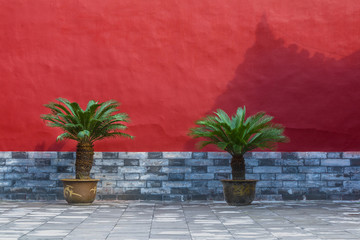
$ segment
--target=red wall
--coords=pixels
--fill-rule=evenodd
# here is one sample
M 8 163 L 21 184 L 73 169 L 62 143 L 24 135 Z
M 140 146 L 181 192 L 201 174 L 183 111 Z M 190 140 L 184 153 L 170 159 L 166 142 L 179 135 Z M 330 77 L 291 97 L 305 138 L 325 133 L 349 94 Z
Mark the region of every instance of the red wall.
M 0 0 L 0 77 L 1 85 L 0 150 L 7 151 L 59 150 L 64 151 L 74 150 L 75 142 L 56 143 L 55 139 L 59 131 L 46 127 L 39 116 L 48 110 L 42 106 L 58 97 L 64 97 L 84 104 L 91 99 L 104 101 L 114 98 L 122 103 L 121 110 L 130 114 L 132 120 L 128 132 L 136 136 L 136 140 L 120 139 L 98 142 L 95 147 L 96 151 L 194 151 L 194 141 L 185 135 L 195 120 L 219 107 L 233 113 L 237 106 L 246 105 L 250 114 L 263 110 L 275 116 L 275 121 L 284 124 L 292 143 L 279 145 L 279 151 L 335 151 L 360 150 L 360 2 L 356 0 L 305 0 L 301 1 L 285 0 L 180 0 L 145 1 L 123 0 L 100 1 L 90 0 L 38 0 L 34 1 L 14 0 Z

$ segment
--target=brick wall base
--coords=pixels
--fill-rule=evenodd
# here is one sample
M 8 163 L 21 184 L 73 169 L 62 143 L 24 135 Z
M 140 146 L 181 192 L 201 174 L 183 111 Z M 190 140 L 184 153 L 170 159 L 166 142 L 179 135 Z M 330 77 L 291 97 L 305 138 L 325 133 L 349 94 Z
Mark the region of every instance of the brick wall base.
M 230 157 L 227 153 L 209 152 L 96 152 L 94 164 L 92 171 L 92 177 L 101 179 L 98 185 L 98 191 L 97 198 L 103 200 L 172 200 L 176 201 L 197 200 L 223 200 L 223 191 L 220 179 L 227 179 L 231 178 Z M 360 152 L 253 152 L 245 154 L 246 162 L 247 179 L 258 179 L 256 200 L 316 200 L 320 199 L 341 200 L 360 200 Z M 0 199 L 43 200 L 58 200 L 63 199 L 62 178 L 74 178 L 75 153 L 71 152 L 0 152 Z

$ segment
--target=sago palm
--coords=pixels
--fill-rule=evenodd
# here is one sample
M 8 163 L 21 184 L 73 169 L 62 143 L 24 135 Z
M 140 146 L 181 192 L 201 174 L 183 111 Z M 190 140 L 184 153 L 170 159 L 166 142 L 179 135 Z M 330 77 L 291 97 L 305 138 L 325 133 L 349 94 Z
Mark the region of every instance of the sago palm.
M 76 179 L 85 179 L 90 178 L 90 171 L 92 167 L 94 151 L 93 146 L 95 141 L 110 137 L 117 137 L 119 136 L 133 138 L 133 137 L 125 133 L 119 131 L 128 128 L 122 123 L 130 121 L 128 115 L 124 113 L 119 113 L 117 108 L 119 105 L 118 101 L 112 100 L 100 103 L 92 100 L 88 102 L 86 109 L 84 110 L 76 103 L 63 98 L 58 98 L 56 102 L 51 102 L 44 106 L 51 110 L 50 114 L 41 115 L 41 118 L 47 121 L 47 125 L 51 127 L 57 127 L 65 132 L 58 136 L 57 140 L 71 139 L 77 141 L 76 160 Z
M 245 167 L 244 154 L 249 151 L 256 149 L 256 148 L 273 150 L 279 142 L 287 142 L 288 138 L 283 135 L 284 127 L 279 124 L 271 123 L 273 117 L 265 114 L 264 112 L 260 112 L 247 118 L 245 116 L 246 109 L 245 108 L 238 108 L 235 115 L 230 118 L 223 110 L 219 109 L 214 114 L 216 115 L 209 115 L 202 119 L 195 122 L 199 127 L 190 129 L 189 135 L 195 138 L 202 138 L 206 139 L 198 143 L 200 148 L 212 143 L 222 150 L 229 152 L 232 156 L 231 164 L 233 180 L 245 180 Z

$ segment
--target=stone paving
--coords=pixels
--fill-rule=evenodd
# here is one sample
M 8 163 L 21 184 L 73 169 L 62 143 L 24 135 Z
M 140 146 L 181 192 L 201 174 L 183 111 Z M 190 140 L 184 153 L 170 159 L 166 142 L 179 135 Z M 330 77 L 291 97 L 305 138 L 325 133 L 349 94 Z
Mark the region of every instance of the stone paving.
M 182 239 L 205 240 L 218 239 L 222 240 L 235 239 L 246 240 L 250 239 L 273 240 L 277 239 L 304 240 L 327 239 L 360 239 L 360 202 L 313 201 L 257 202 L 249 206 L 234 207 L 222 202 L 201 201 L 185 202 L 113 201 L 109 202 L 100 201 L 88 206 L 74 206 L 68 205 L 64 202 L 24 202 L 2 201 L 0 207 L 0 240 L 23 239 L 63 239 L 67 240 L 78 239 L 136 240 L 161 239 L 178 240 Z

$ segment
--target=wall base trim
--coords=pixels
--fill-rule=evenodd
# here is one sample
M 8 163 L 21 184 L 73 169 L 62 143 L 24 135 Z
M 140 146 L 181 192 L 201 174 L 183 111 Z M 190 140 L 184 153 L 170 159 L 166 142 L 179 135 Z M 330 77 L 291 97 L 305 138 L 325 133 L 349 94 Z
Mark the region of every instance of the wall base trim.
M 169 200 L 176 201 L 199 200 L 223 200 L 222 183 L 218 180 L 231 178 L 230 155 L 222 152 L 96 152 L 94 156 L 94 165 L 92 171 L 92 177 L 100 179 L 97 198 L 101 200 Z M 356 200 L 360 200 L 360 152 L 254 152 L 245 154 L 247 179 L 258 179 L 256 200 Z M 75 153 L 71 152 L 0 152 L 0 199 L 27 200 L 63 200 L 62 178 L 74 178 Z

